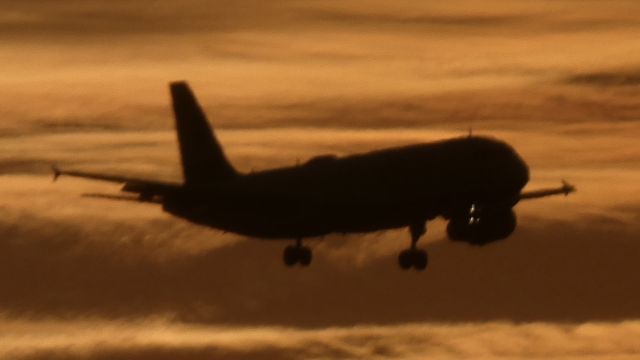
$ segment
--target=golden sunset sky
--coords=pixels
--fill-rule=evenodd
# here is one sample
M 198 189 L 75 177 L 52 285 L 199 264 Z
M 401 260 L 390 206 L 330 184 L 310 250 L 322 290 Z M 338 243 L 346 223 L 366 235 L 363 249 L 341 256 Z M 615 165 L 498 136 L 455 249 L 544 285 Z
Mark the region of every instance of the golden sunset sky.
M 640 356 L 640 90 L 640 1 L 416 1 L 212 1 L 32 0 L 0 2 L 0 287 L 0 359 L 352 359 L 468 359 L 632 359 Z M 512 144 L 532 168 L 529 189 L 558 185 L 563 178 L 578 186 L 574 195 L 518 204 L 519 227 L 509 239 L 480 248 L 447 241 L 442 220 L 431 223 L 422 244 L 431 253 L 429 269 L 425 273 L 401 272 L 395 257 L 410 241 L 406 230 L 331 236 L 308 242 L 314 249 L 314 263 L 309 269 L 286 269 L 281 263 L 281 250 L 289 243 L 261 241 L 196 226 L 171 217 L 156 206 L 83 197 L 87 193 L 118 193 L 118 186 L 68 178 L 51 183 L 50 165 L 158 179 L 182 180 L 167 86 L 173 80 L 189 80 L 232 163 L 245 172 L 293 164 L 327 152 L 342 155 L 386 147 L 472 134 L 498 137 Z

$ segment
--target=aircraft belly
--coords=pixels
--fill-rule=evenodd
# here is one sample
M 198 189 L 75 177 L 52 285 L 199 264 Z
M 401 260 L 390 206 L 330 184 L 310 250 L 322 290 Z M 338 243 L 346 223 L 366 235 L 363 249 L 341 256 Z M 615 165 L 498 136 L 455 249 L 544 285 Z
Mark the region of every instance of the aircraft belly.
M 366 199 L 355 194 L 348 198 L 327 196 L 323 194 L 313 197 L 302 195 L 277 196 L 274 192 L 256 196 L 223 196 L 199 197 L 186 201 L 165 204 L 165 210 L 195 223 L 245 235 L 263 238 L 291 238 L 320 236 L 335 232 L 366 232 L 400 227 L 408 225 L 409 219 L 415 216 L 415 212 L 423 210 L 397 200 L 391 201 L 387 198 Z
M 238 232 L 253 236 L 272 238 L 289 238 L 318 236 L 336 232 L 365 232 L 407 226 L 412 219 L 417 217 L 426 219 L 427 215 L 423 206 L 418 206 L 399 199 L 380 198 L 374 199 L 356 196 L 352 196 L 348 198 L 325 195 L 312 197 L 301 195 L 288 197 L 274 196 L 265 196 L 261 198 L 246 199 L 228 204 L 223 211 L 217 211 L 215 217 L 223 227 L 231 228 Z

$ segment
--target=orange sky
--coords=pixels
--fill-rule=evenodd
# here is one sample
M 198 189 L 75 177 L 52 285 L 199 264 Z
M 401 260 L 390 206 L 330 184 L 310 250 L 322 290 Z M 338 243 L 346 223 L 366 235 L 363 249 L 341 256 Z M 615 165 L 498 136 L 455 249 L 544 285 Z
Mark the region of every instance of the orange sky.
M 120 357 L 140 359 L 158 358 L 162 352 L 188 359 L 223 357 L 288 358 L 420 358 L 421 353 L 443 358 L 537 357 L 625 359 L 636 356 L 639 312 L 640 234 L 640 95 L 640 4 L 635 1 L 491 1 L 487 2 L 361 1 L 116 1 L 27 1 L 1 1 L 0 27 L 0 229 L 0 357 L 98 359 Z M 316 256 L 311 269 L 286 270 L 279 261 L 284 242 L 260 242 L 199 227 L 171 218 L 153 206 L 83 198 L 83 192 L 117 192 L 114 186 L 68 178 L 51 185 L 50 164 L 154 178 L 179 179 L 180 173 L 166 83 L 181 78 L 190 81 L 233 162 L 242 172 L 292 164 L 322 153 L 342 154 L 463 135 L 472 127 L 475 134 L 496 136 L 510 142 L 531 166 L 531 187 L 555 185 L 564 178 L 579 186 L 576 195 L 518 205 L 519 228 L 510 239 L 480 249 L 446 241 L 441 220 L 433 223 L 424 241 L 433 261 L 425 274 L 404 274 L 395 267 L 396 254 L 409 242 L 405 230 L 362 235 L 330 236 L 313 244 Z M 252 344 L 241 350 L 233 341 Z

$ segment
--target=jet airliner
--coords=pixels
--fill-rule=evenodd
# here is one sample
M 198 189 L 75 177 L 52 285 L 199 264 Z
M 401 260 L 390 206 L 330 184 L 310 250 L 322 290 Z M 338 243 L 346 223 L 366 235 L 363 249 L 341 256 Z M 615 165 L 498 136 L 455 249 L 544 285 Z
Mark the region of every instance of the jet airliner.
M 230 163 L 188 84 L 181 81 L 169 83 L 183 173 L 183 183 L 146 180 L 124 176 L 60 169 L 54 166 L 54 180 L 63 175 L 113 182 L 123 184 L 122 191 L 136 195 L 111 197 L 160 204 L 165 212 L 194 223 L 256 238 L 283 239 L 293 242 L 284 248 L 283 259 L 286 266 L 308 266 L 312 260 L 312 250 L 302 243 L 303 239 L 317 237 L 332 233 L 360 233 L 407 227 L 410 234 L 410 246 L 398 255 L 399 266 L 404 269 L 424 270 L 428 265 L 427 251 L 417 247 L 418 240 L 425 234 L 427 221 L 440 217 L 448 221 L 446 232 L 451 240 L 483 245 L 508 237 L 516 229 L 516 217 L 513 207 L 521 201 L 574 192 L 575 188 L 564 181 L 561 187 L 522 192 L 529 179 L 528 166 L 510 145 L 497 139 L 472 135 L 433 142 L 385 149 L 345 156 L 321 155 L 294 166 L 241 174 Z

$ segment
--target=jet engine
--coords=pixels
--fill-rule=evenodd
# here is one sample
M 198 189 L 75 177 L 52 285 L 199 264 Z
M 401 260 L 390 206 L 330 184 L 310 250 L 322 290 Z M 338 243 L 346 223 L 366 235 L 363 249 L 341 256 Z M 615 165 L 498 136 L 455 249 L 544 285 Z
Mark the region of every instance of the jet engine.
M 450 239 L 454 241 L 463 241 L 475 245 L 484 245 L 488 243 L 506 238 L 515 230 L 517 222 L 515 212 L 510 208 L 481 209 L 472 203 L 469 211 L 450 218 L 447 228 L 447 233 Z

